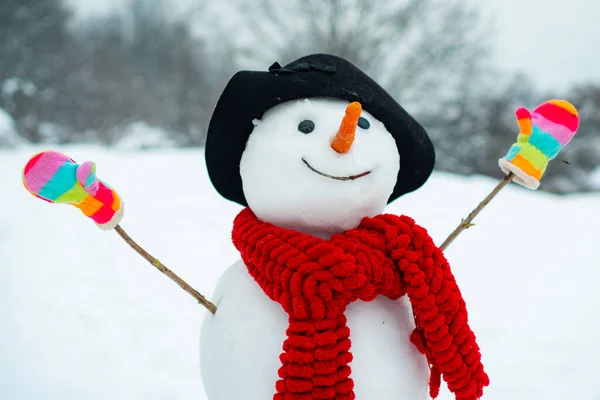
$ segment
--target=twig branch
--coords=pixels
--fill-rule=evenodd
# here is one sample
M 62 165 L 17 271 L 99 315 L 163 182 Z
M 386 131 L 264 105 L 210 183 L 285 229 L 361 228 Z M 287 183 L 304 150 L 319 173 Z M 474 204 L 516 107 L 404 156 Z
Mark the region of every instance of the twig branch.
M 138 253 L 160 271 L 176 283 L 188 293 L 194 297 L 197 301 L 213 314 L 215 314 L 217 307 L 173 272 L 164 265 L 157 259 L 152 256 L 134 241 L 123 229 L 119 224 L 115 228 L 116 231 L 125 241 L 130 246 Z
M 454 230 L 442 244 L 440 248 L 443 252 L 456 238 L 462 231 L 474 225 L 472 222 L 475 217 L 480 213 L 482 209 L 486 207 L 493 198 L 509 183 L 510 183 L 514 175 L 512 172 L 507 175 L 504 178 L 478 206 L 467 216 L 467 218 L 462 220 L 460 225 Z

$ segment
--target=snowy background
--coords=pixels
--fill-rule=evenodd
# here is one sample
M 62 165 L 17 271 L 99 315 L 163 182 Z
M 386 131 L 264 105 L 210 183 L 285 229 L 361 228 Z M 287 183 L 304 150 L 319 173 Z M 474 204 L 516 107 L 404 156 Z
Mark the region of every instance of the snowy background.
M 521 105 L 531 108 L 550 98 L 566 98 L 580 109 L 581 125 L 576 139 L 560 155 L 569 164 L 553 163 L 547 169 L 543 191 L 558 193 L 599 191 L 600 131 L 600 47 L 590 45 L 600 34 L 600 6 L 593 0 L 552 1 L 534 0 L 288 0 L 232 0 L 225 2 L 201 0 L 4 0 L 0 6 L 0 108 L 13 119 L 16 136 L 26 143 L 93 144 L 123 148 L 202 147 L 214 105 L 233 72 L 245 69 L 265 70 L 276 60 L 283 65 L 309 53 L 330 52 L 352 61 L 382 85 L 426 128 L 436 147 L 436 169 L 440 171 L 496 177 L 497 169 L 489 160 L 504 152 L 516 136 L 514 110 Z M 0 146 L 15 145 L 13 140 L 0 130 Z
M 72 207 L 47 204 L 28 194 L 19 183 L 20 169 L 36 149 L 27 148 L 17 152 L 0 152 L 0 186 L 3 191 L 0 219 L 0 316 L 0 392 L 3 400 L 129 400 L 205 400 L 199 370 L 199 330 L 206 310 L 134 252 L 113 232 L 102 232 Z M 595 400 L 600 398 L 597 360 L 600 354 L 598 311 L 600 303 L 597 286 L 600 281 L 598 245 L 600 195 L 575 195 L 566 197 L 525 190 L 511 184 L 476 218 L 476 226 L 464 232 L 446 252 L 468 306 L 472 326 L 477 335 L 492 385 L 485 391 L 485 400 L 528 399 L 562 400 L 566 399 Z M 135 240 L 210 299 L 217 277 L 238 257 L 229 239 L 232 220 L 240 208 L 218 197 L 208 181 L 201 150 L 172 150 L 139 152 L 109 151 L 94 147 L 58 147 L 77 160 L 95 159 L 100 177 L 119 190 L 127 205 L 122 226 Z M 422 189 L 397 201 L 386 211 L 413 216 L 440 244 L 460 220 L 498 183 L 485 177 L 466 178 L 438 172 Z M 192 170 L 192 177 L 180 172 Z M 442 399 L 452 398 L 445 391 Z
M 229 241 L 232 219 L 241 208 L 220 198 L 207 179 L 202 148 L 207 124 L 217 97 L 234 70 L 253 68 L 265 69 L 274 61 L 286 63 L 301 55 L 322 50 L 344 55 L 371 73 L 428 128 L 438 151 L 437 171 L 422 189 L 393 203 L 386 211 L 413 216 L 440 243 L 495 185 L 500 174 L 495 162 L 516 138 L 515 106 L 534 107 L 547 98 L 564 97 L 578 106 L 582 120 L 580 132 L 548 170 L 539 191 L 531 192 L 511 184 L 476 220 L 477 225 L 463 233 L 446 252 L 469 308 L 471 324 L 478 337 L 491 382 L 483 399 L 600 400 L 598 322 L 600 191 L 600 46 L 589 46 L 600 34 L 600 5 L 592 0 L 553 1 L 531 0 L 375 0 L 371 2 L 306 0 L 232 0 L 227 2 L 150 0 L 113 1 L 5 0 L 0 5 L 0 321 L 0 400 L 205 400 L 199 370 L 199 330 L 206 311 L 127 246 L 114 232 L 102 232 L 71 207 L 46 204 L 30 196 L 20 184 L 21 169 L 33 153 L 51 146 L 79 160 L 96 160 L 101 178 L 116 187 L 128 205 L 122 226 L 135 240 L 210 299 L 218 276 L 239 256 Z

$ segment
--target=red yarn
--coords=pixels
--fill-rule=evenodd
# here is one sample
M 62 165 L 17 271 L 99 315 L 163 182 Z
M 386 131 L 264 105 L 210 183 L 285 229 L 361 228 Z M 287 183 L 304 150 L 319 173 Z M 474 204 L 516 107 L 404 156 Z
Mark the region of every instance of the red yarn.
M 260 221 L 247 207 L 235 218 L 232 239 L 250 273 L 269 297 L 280 304 L 289 316 L 289 325 L 280 358 L 282 365 L 278 372 L 281 379 L 276 382 L 274 400 L 355 399 L 349 364 L 352 360 L 349 328 L 344 313 L 348 305 L 355 300 L 370 301 L 380 294 L 394 300 L 408 293 L 417 326 L 409 339 L 427 359 L 431 369 L 430 394 L 435 398 L 438 394 L 442 376 L 457 400 L 475 400 L 481 397 L 490 380 L 484 370 L 475 336 L 469 327 L 466 306 L 442 251 L 436 247 L 424 228 L 416 225 L 410 217 L 385 214 L 372 218 L 364 218 L 359 227 L 334 236 L 328 241 Z

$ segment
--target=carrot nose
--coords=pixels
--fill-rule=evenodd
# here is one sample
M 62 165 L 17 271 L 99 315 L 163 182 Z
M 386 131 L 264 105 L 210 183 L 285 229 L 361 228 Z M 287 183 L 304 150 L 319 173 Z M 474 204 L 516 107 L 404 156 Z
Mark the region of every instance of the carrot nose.
M 352 102 L 346 109 L 344 118 L 338 131 L 331 144 L 332 149 L 341 154 L 347 153 L 350 149 L 355 138 L 355 133 L 357 124 L 363 108 L 359 102 Z

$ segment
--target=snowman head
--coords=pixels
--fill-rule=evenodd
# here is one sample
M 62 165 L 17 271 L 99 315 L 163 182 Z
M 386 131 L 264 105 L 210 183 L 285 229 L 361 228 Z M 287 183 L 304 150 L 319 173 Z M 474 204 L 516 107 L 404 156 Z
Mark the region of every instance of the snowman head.
M 275 62 L 267 71 L 239 71 L 228 82 L 215 108 L 208 128 L 205 152 L 207 169 L 212 183 L 222 196 L 243 206 L 249 206 L 263 221 L 322 235 L 356 226 L 361 218 L 378 213 L 391 201 L 422 186 L 430 176 L 435 162 L 434 148 L 424 128 L 382 88 L 359 68 L 342 58 L 326 54 L 312 54 L 282 66 Z
M 400 166 L 400 157 L 393 137 L 379 120 L 362 108 L 361 104 L 338 99 L 316 98 L 289 101 L 274 107 L 266 112 L 261 119 L 254 121 L 255 127 L 248 140 L 240 162 L 240 171 L 246 202 L 259 219 L 276 225 L 326 237 L 333 233 L 356 227 L 364 217 L 379 214 L 384 209 L 395 186 Z

